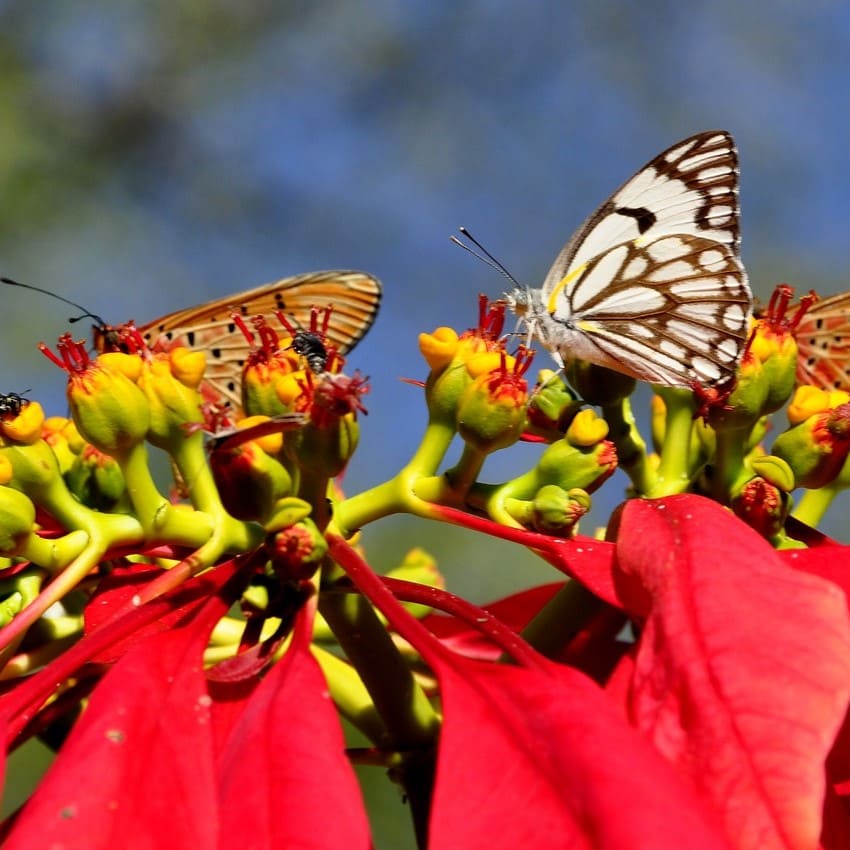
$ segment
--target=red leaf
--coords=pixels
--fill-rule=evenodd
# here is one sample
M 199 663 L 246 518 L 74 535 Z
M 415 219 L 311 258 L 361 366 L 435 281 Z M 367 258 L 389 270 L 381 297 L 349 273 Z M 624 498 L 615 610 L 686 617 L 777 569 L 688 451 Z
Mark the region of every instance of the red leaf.
M 684 774 L 688 775 L 720 815 L 728 835 L 738 848 L 816 848 L 825 791 L 824 761 L 850 701 L 850 627 L 845 596 L 832 584 L 785 566 L 781 557 L 756 533 L 712 501 L 694 496 L 680 496 L 650 502 L 634 500 L 624 506 L 619 529 L 615 578 L 626 607 L 646 620 L 638 646 L 628 710 L 635 723 Z
M 647 743 L 624 723 L 624 719 L 599 688 L 575 670 L 551 664 L 537 671 L 452 657 L 443 648 L 440 661 L 428 656 L 440 680 L 445 720 L 441 735 L 429 849 L 510 850 L 526 847 L 609 850 L 729 848 L 721 833 L 709 822 L 701 802 Z
M 145 564 L 131 564 L 117 568 L 99 583 L 97 591 L 85 607 L 85 633 L 90 634 L 110 622 L 127 607 L 135 595 L 163 573 L 163 569 Z M 196 586 L 197 596 L 190 595 L 188 583 L 183 588 L 184 592 L 178 603 L 170 608 L 167 613 L 134 632 L 125 639 L 114 643 L 90 659 L 96 663 L 110 664 L 122 656 L 130 647 L 150 634 L 155 634 L 173 627 L 201 599 L 209 594 L 203 586 Z
M 225 745 L 219 767 L 222 846 L 261 848 L 298 848 L 302 850 L 354 850 L 371 847 L 368 826 L 356 778 L 344 754 L 344 743 L 338 718 L 329 698 L 324 677 L 309 651 L 308 640 L 294 640 L 283 659 L 273 667 L 251 697 Z
M 491 664 L 468 659 L 450 652 L 403 608 L 355 550 L 341 538 L 329 534 L 330 552 L 361 591 L 384 613 L 394 629 L 419 650 L 440 680 L 444 721 L 439 741 L 439 752 L 430 829 L 429 849 L 508 850 L 527 847 L 606 850 L 728 848 L 726 841 L 707 817 L 701 801 L 644 739 L 627 725 L 616 705 L 590 680 L 568 667 L 548 662 L 529 648 L 513 654 L 528 667 Z
M 821 544 L 814 548 L 794 550 L 788 550 L 777 553 L 787 566 L 822 577 L 836 584 L 846 593 L 850 592 L 850 547 L 836 544 Z
M 430 614 L 420 621 L 447 646 L 460 653 L 469 657 L 485 660 L 496 660 L 502 656 L 504 650 L 486 637 L 481 631 L 456 618 L 439 614 Z M 488 612 L 514 631 L 520 632 L 548 601 L 565 585 L 562 581 L 528 589 L 483 606 L 484 610 Z
M 189 627 L 156 635 L 134 646 L 103 678 L 87 709 L 13 829 L 4 848 L 61 847 L 65 850 L 135 849 L 216 848 L 217 842 L 216 792 L 214 782 L 209 699 L 200 659 L 213 623 L 225 606 L 208 606 L 214 615 L 197 619 Z

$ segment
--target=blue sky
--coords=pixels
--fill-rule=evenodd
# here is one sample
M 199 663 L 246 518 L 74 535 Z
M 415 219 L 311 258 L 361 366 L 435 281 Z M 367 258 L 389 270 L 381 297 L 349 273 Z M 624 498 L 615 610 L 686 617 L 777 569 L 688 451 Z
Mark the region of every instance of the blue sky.
M 743 254 L 757 295 L 765 297 L 779 280 L 827 294 L 848 288 L 848 260 L 850 7 L 838 2 L 743 4 L 728 0 L 707 4 L 577 2 L 352 2 L 176 4 L 169 11 L 145 2 L 65 4 L 57 0 L 38 5 L 0 3 L 0 55 L 24 78 L 18 89 L 0 88 L 0 108 L 24 117 L 25 137 L 0 134 L 0 185 L 26 186 L 21 204 L 47 199 L 51 214 L 34 222 L 5 207 L 0 242 L 1 273 L 54 289 L 113 321 L 140 320 L 287 275 L 323 268 L 363 268 L 384 280 L 386 301 L 374 329 L 349 361 L 373 377 L 361 452 L 347 479 L 354 490 L 392 474 L 412 450 L 425 419 L 421 396 L 399 377 L 424 377 L 415 336 L 444 323 L 463 328 L 474 323 L 478 291 L 499 296 L 503 280 L 449 244 L 448 235 L 463 223 L 521 280 L 537 284 L 574 228 L 638 167 L 674 141 L 699 130 L 721 127 L 736 135 L 742 162 Z M 66 328 L 67 309 L 27 294 L 3 293 L 8 335 L 0 344 L 7 366 L 6 390 L 25 390 L 61 411 L 63 379 L 34 349 Z M 529 456 L 494 458 L 492 478 L 519 472 Z M 114 144 L 116 153 L 106 167 L 86 172 L 86 158 Z M 607 487 L 597 511 L 600 522 L 622 493 L 622 481 Z M 57 184 L 57 168 L 76 169 L 72 190 Z M 115 142 L 108 129 L 118 114 L 123 135 Z

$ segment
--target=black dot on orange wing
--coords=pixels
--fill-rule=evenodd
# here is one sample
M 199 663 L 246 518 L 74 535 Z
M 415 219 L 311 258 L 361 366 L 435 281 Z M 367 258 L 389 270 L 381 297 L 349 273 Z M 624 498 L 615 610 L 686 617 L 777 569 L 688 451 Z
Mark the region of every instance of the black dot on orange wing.
M 235 323 L 231 322 L 227 324 L 227 327 L 228 333 L 232 334 L 236 332 L 236 327 Z
M 166 338 L 168 341 L 172 341 L 173 337 L 173 333 L 171 331 L 167 331 L 165 334 Z
M 227 388 L 229 392 L 235 392 L 237 388 L 235 382 L 231 381 L 227 383 Z
M 816 321 L 816 327 L 818 330 L 822 329 L 823 325 L 823 319 L 819 317 Z
M 275 301 L 278 309 L 283 309 L 284 305 L 284 298 L 282 292 L 275 292 L 274 295 Z
M 245 305 L 241 305 L 239 309 L 240 314 L 243 316 L 247 316 L 249 312 L 249 308 Z
M 220 348 L 214 348 L 210 350 L 210 353 L 214 359 L 220 359 L 222 354 Z
M 187 342 L 190 347 L 195 347 L 195 335 L 194 331 L 188 331 L 186 336 Z
M 813 356 L 812 356 L 808 358 L 806 362 L 808 367 L 809 366 L 813 366 L 817 363 L 817 358 Z

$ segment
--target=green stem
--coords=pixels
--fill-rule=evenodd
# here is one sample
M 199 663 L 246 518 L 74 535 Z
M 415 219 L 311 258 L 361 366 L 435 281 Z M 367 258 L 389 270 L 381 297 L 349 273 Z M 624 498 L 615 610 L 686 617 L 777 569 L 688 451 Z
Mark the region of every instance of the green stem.
M 406 752 L 432 747 L 439 727 L 439 722 L 434 710 L 393 641 L 391 636 L 367 600 L 358 594 L 321 593 L 319 608 L 348 659 L 359 675 L 382 721 L 381 736 L 375 743 L 382 748 Z
M 461 457 L 456 465 L 445 472 L 445 478 L 451 489 L 461 501 L 475 483 L 486 459 L 487 455 L 465 442 Z
M 716 445 L 711 482 L 711 497 L 722 504 L 728 504 L 741 478 L 746 475 L 744 460 L 750 427 L 741 428 L 721 428 L 716 431 Z
M 792 512 L 792 516 L 813 528 L 817 527 L 823 518 L 834 499 L 843 488 L 834 481 L 820 488 L 805 490 L 803 495 Z
M 693 431 L 693 410 L 692 395 L 666 393 L 664 397 L 666 411 L 664 436 L 660 464 L 655 476 L 655 482 L 646 494 L 654 499 L 684 492 L 690 484 L 691 474 L 689 467 L 690 448 Z
M 656 474 L 649 466 L 646 449 L 646 444 L 637 427 L 631 407 L 630 399 L 626 397 L 617 403 L 602 406 L 602 414 L 609 426 L 609 438 L 616 446 L 619 467 L 629 476 L 637 494 L 642 495 L 649 493 L 655 485 Z
M 348 538 L 362 526 L 393 513 L 406 512 L 433 517 L 428 511 L 426 505 L 415 492 L 415 486 L 421 479 L 434 476 L 455 434 L 454 429 L 444 423 L 432 421 L 428 425 L 418 448 L 409 462 L 394 478 L 340 502 L 335 506 L 334 523 L 342 536 Z
M 213 524 L 209 516 L 199 511 L 190 512 L 177 509 L 158 490 L 151 475 L 148 463 L 148 451 L 145 443 L 138 442 L 116 458 L 123 472 L 129 497 L 136 517 L 143 530 L 145 540 L 151 543 L 164 542 L 177 545 L 198 547 L 213 533 Z
M 222 503 L 210 469 L 203 443 L 203 434 L 199 432 L 188 437 L 182 434 L 175 437 L 168 451 L 189 490 L 192 501 L 197 510 L 191 513 L 171 508 L 169 518 L 170 528 L 178 521 L 182 521 L 180 514 L 190 517 L 195 536 L 187 545 L 199 547 L 210 541 L 213 545 L 209 549 L 215 561 L 223 552 L 246 553 L 259 546 L 265 533 L 258 524 L 239 521 L 227 513 Z M 177 542 L 171 539 L 166 542 Z
M 542 608 L 521 632 L 521 636 L 532 646 L 548 658 L 556 658 L 577 634 L 608 605 L 576 581 L 569 581 Z
M 388 733 L 362 680 L 351 666 L 337 656 L 312 644 L 311 653 L 319 664 L 325 677 L 330 695 L 340 713 L 371 741 L 375 742 L 387 739 Z

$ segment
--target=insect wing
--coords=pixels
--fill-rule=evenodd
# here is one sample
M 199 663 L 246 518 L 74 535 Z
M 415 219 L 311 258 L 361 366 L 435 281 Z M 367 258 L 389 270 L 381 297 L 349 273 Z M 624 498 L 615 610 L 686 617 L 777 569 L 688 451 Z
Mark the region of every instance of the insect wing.
M 739 254 L 738 157 L 732 137 L 724 131 L 708 131 L 683 140 L 653 159 L 592 214 L 559 254 L 538 293 L 513 295 L 529 326 L 562 361 L 580 357 L 650 382 L 678 386 L 710 386 L 726 382 L 733 375 L 747 337 L 752 298 Z
M 543 284 L 544 294 L 551 292 L 565 276 L 585 262 L 615 246 L 644 237 L 646 241 L 672 234 L 697 236 L 727 245 L 737 257 L 740 246 L 738 184 L 738 153 L 731 135 L 724 131 L 710 131 L 695 135 L 672 146 L 645 165 L 587 219 L 560 252 Z
M 380 303 L 381 285 L 373 276 L 358 271 L 323 271 L 290 277 L 208 303 L 172 313 L 140 328 L 143 338 L 153 350 L 167 350 L 179 345 L 206 352 L 208 362 L 202 393 L 209 402 L 229 401 L 237 409 L 241 408 L 240 381 L 243 366 L 251 347 L 231 318 L 231 313 L 238 310 L 243 316 L 264 315 L 273 323 L 275 311 L 283 311 L 295 326 L 308 327 L 313 308 L 333 307 L 327 332 L 327 341 L 343 354 L 351 350 L 373 324 Z
M 794 332 L 798 345 L 797 382 L 829 390 L 834 389 L 850 391 L 850 292 L 844 292 L 816 302 L 805 314 Z
M 603 365 L 641 380 L 675 386 L 720 384 L 734 369 L 747 339 L 750 296 L 741 265 L 730 249 L 719 243 L 688 235 L 663 236 L 645 245 L 630 243 L 618 246 L 591 261 L 571 292 L 571 304 L 578 332 L 568 354 Z

